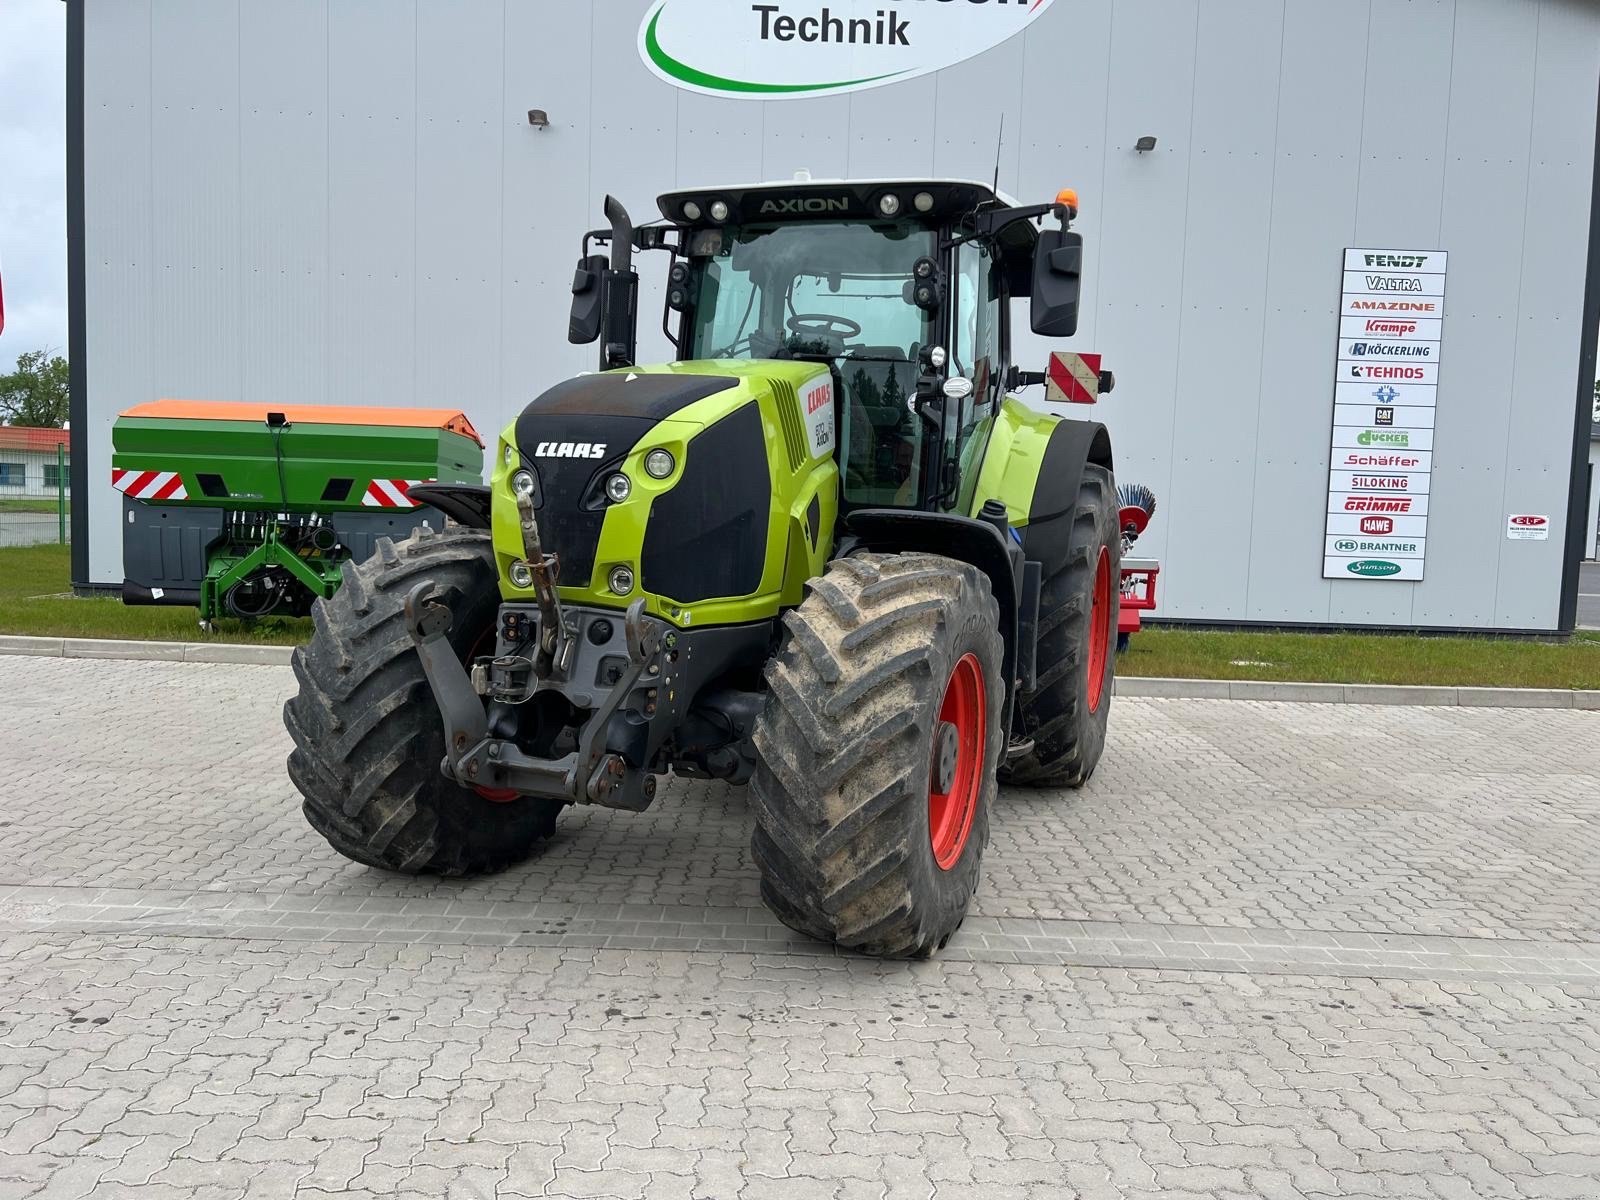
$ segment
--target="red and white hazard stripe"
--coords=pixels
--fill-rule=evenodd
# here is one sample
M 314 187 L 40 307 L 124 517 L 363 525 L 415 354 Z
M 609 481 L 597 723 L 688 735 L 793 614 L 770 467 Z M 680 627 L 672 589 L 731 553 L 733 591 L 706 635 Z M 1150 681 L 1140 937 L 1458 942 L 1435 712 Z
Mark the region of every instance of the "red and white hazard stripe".
M 112 469 L 112 487 L 132 498 L 143 500 L 187 500 L 187 493 L 181 476 L 175 472 L 168 471 Z
M 1096 403 L 1098 398 L 1101 355 L 1057 351 L 1051 353 L 1047 367 L 1046 400 L 1055 403 Z
M 370 482 L 361 500 L 362 505 L 368 507 L 401 508 L 414 508 L 419 506 L 409 498 L 409 489 L 418 484 L 430 481 L 399 479 L 375 479 Z

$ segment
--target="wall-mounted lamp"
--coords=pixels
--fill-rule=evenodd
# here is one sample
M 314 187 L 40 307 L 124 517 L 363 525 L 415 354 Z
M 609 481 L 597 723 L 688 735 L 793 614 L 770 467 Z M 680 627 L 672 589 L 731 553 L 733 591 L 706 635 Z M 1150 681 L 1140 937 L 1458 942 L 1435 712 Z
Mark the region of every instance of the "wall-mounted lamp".
M 541 109 L 529 109 L 527 115 L 529 125 L 541 131 L 549 127 L 550 122 L 546 111 Z
M 1156 137 L 1149 135 L 1145 135 L 1138 138 L 1135 144 L 1134 149 L 1141 154 L 1147 152 L 1153 151 L 1156 147 L 1157 141 Z

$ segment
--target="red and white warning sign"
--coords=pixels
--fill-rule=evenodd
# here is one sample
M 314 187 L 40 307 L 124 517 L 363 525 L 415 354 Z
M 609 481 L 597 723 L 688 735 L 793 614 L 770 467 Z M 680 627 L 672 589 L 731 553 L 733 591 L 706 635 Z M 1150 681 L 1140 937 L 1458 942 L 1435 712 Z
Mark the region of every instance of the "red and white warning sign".
M 1547 515 L 1529 514 L 1509 514 L 1507 520 L 1507 540 L 1548 540 L 1551 522 Z
M 147 500 L 186 500 L 187 494 L 180 474 L 168 471 L 113 469 L 111 475 L 112 484 L 115 489 L 134 499 Z
M 428 481 L 399 479 L 374 479 L 369 484 L 361 500 L 362 505 L 368 507 L 399 508 L 414 508 L 419 505 L 409 497 L 409 488 Z
M 1102 355 L 1070 352 L 1051 352 L 1047 368 L 1046 401 L 1056 403 L 1097 403 Z

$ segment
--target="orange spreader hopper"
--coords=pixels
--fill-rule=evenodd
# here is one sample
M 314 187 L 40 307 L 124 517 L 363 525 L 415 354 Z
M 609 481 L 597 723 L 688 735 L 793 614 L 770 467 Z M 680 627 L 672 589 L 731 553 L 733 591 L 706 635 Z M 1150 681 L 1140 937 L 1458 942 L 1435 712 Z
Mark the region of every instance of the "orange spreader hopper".
M 458 410 L 437 408 L 377 407 L 163 399 L 134 406 L 120 413 L 123 417 L 265 422 L 269 413 L 282 413 L 290 424 L 378 425 L 413 428 L 439 428 L 473 438 L 481 448 L 484 442 L 464 413 Z

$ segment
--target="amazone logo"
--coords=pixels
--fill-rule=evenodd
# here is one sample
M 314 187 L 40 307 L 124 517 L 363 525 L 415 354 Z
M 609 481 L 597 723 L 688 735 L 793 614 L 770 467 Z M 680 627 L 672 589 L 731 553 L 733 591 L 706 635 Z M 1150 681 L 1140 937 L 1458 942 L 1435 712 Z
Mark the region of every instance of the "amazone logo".
M 568 442 L 545 442 L 538 443 L 534 451 L 534 457 L 573 458 L 587 458 L 598 459 L 604 456 L 606 449 L 605 443 Z
M 675 86 L 704 94 L 759 99 L 783 99 L 842 93 L 903 81 L 944 69 L 989 50 L 1024 30 L 1050 7 L 1052 0 L 865 0 L 654 0 L 639 28 L 637 44 L 640 57 L 654 74 Z
M 1367 559 L 1355 561 L 1348 564 L 1346 568 L 1349 573 L 1364 577 L 1383 577 L 1395 575 L 1403 569 L 1397 564 L 1386 560 Z

